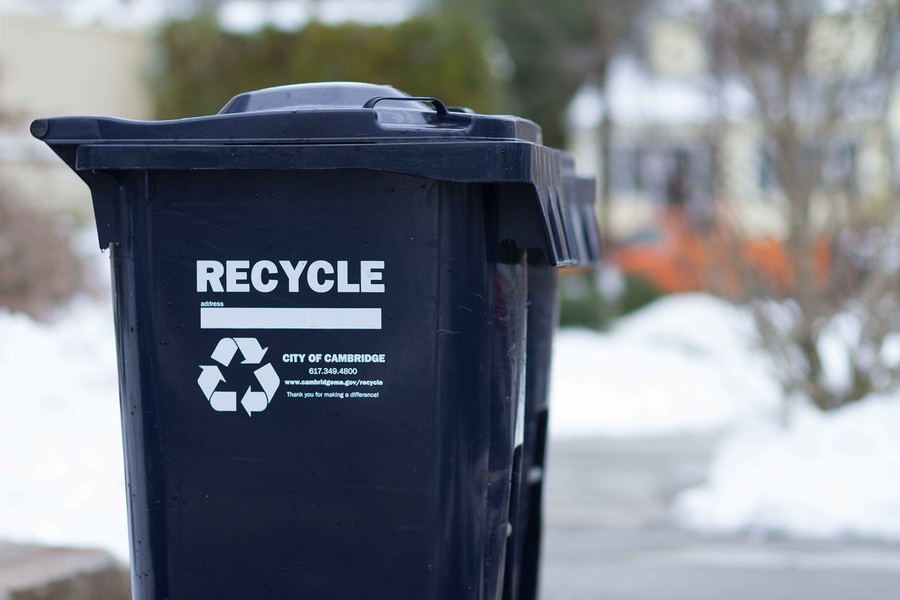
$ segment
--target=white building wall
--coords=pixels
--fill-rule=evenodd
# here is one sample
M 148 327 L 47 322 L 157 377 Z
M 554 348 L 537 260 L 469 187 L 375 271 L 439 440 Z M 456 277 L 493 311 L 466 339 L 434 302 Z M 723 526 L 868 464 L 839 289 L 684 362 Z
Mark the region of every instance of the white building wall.
M 110 30 L 97 26 L 78 28 L 49 19 L 22 15 L 0 14 L 0 114 L 3 118 L 0 127 L 0 185 L 11 190 L 15 198 L 40 210 L 69 212 L 87 219 L 91 213 L 88 188 L 41 143 L 28 135 L 28 125 L 34 118 L 69 115 L 104 115 L 145 120 L 152 116 L 152 103 L 144 81 L 154 48 L 150 35 L 131 31 Z

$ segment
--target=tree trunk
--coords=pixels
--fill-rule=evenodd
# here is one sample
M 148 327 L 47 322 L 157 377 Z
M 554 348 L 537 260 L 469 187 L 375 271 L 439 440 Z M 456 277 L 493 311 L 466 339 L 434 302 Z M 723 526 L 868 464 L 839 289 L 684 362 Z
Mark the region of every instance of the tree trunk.
M 612 169 L 611 162 L 611 150 L 612 144 L 611 140 L 612 126 L 610 115 L 609 105 L 605 82 L 602 82 L 600 90 L 603 106 L 602 116 L 599 126 L 599 146 L 601 154 L 599 168 L 600 181 L 598 215 L 601 233 L 605 236 L 611 232 L 611 173 Z

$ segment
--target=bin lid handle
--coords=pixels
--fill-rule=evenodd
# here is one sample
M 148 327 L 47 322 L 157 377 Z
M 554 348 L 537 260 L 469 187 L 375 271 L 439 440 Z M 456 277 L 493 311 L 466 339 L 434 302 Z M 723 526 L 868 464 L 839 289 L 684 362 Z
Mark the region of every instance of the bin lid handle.
M 374 108 L 376 104 L 384 100 L 395 101 L 413 101 L 429 103 L 433 105 L 439 118 L 443 118 L 449 115 L 449 111 L 444 103 L 439 99 L 431 97 L 403 97 L 381 96 L 370 98 L 362 107 L 368 109 Z

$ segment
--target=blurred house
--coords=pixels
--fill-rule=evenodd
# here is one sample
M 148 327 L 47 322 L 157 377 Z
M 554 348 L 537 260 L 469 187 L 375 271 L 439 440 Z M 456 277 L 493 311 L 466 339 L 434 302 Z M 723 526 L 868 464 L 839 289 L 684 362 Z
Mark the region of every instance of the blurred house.
M 12 197 L 41 210 L 70 212 L 84 219 L 90 216 L 90 199 L 87 187 L 74 178 L 68 168 L 28 133 L 29 122 L 38 117 L 82 114 L 103 115 L 140 119 L 152 117 L 151 97 L 145 85 L 145 75 L 152 58 L 152 38 L 147 33 L 106 28 L 98 25 L 74 26 L 48 16 L 0 13 L 0 182 L 5 188 L 13 190 Z
M 648 248 L 658 254 L 685 250 L 685 236 L 702 236 L 726 209 L 728 219 L 753 238 L 770 241 L 784 238 L 785 225 L 778 207 L 781 192 L 770 146 L 754 114 L 752 96 L 735 82 L 719 82 L 709 74 L 707 48 L 696 20 L 658 10 L 644 22 L 640 50 L 615 57 L 610 66 L 604 98 L 596 87 L 586 84 L 570 106 L 569 116 L 571 148 L 585 173 L 601 177 L 604 146 L 608 151 L 610 171 L 604 210 L 606 239 L 615 246 Z M 824 170 L 858 200 L 859 219 L 874 218 L 891 196 L 893 148 L 900 135 L 900 101 L 886 123 L 880 115 L 867 116 L 863 110 L 853 122 L 839 124 L 833 139 L 828 140 Z M 859 60 L 843 61 L 863 70 L 871 48 L 866 48 L 866 23 L 853 24 L 860 31 L 844 31 L 845 24 L 825 16 L 813 28 L 810 44 L 815 44 L 823 72 L 829 68 L 829 52 L 856 52 Z M 603 117 L 609 117 L 609 138 L 605 146 L 601 137 Z M 697 278 L 674 286 L 685 290 L 703 286 Z M 823 208 L 830 199 L 823 194 L 817 205 Z

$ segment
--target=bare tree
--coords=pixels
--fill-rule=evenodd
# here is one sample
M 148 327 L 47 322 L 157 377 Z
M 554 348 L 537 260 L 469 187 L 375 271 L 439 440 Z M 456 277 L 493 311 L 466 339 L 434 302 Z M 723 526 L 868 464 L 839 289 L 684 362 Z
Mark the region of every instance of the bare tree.
M 764 347 L 772 356 L 788 398 L 803 394 L 825 411 L 896 386 L 900 373 L 896 359 L 887 352 L 900 327 L 900 266 L 890 254 L 898 252 L 898 208 L 895 177 L 890 167 L 880 170 L 887 182 L 880 193 L 861 179 L 860 148 L 890 165 L 894 142 L 890 134 L 889 119 L 900 59 L 900 25 L 897 0 L 712 0 L 708 17 L 711 65 L 724 115 L 733 112 L 737 98 L 761 132 L 778 191 L 765 201 L 783 226 L 786 278 L 773 277 L 772 265 L 747 253 L 750 234 L 734 208 L 742 202 L 726 185 L 719 192 L 740 279 L 737 293 L 754 314 Z M 834 371 L 842 371 L 841 382 L 835 381 Z M 726 116 L 719 126 L 729 128 Z

